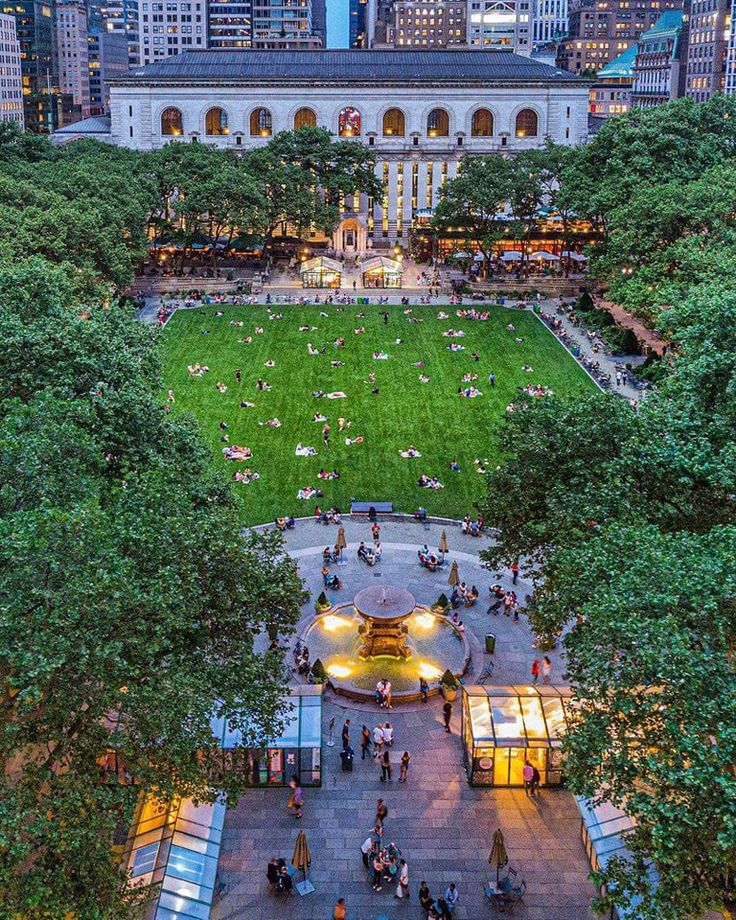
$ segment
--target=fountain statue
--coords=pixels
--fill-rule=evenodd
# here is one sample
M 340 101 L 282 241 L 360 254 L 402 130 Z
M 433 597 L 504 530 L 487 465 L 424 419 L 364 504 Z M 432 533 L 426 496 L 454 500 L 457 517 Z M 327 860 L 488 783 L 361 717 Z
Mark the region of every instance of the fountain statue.
M 359 592 L 354 599 L 355 610 L 363 622 L 359 627 L 359 632 L 361 643 L 358 654 L 361 659 L 380 657 L 389 657 L 406 660 L 411 654 L 411 648 L 407 646 L 408 628 L 404 621 L 412 614 L 416 606 L 415 597 L 405 589 L 383 585 L 369 587 Z

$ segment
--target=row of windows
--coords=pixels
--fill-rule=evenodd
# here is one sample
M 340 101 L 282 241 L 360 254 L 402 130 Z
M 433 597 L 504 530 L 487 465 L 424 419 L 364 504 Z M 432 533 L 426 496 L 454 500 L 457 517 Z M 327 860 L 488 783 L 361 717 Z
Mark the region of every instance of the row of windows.
M 361 134 L 361 114 L 353 107 L 346 107 L 338 115 L 338 134 L 342 137 L 355 137 Z M 382 116 L 382 133 L 384 137 L 405 137 L 406 121 L 403 111 L 397 108 L 391 108 Z M 228 114 L 220 107 L 213 107 L 205 115 L 205 134 L 209 136 L 220 136 L 229 134 Z M 272 136 L 272 114 L 267 108 L 260 107 L 253 110 L 249 119 L 250 136 Z M 539 126 L 537 113 L 530 109 L 524 109 L 517 114 L 515 124 L 515 135 L 519 138 L 538 136 Z M 447 137 L 449 133 L 449 116 L 446 110 L 437 107 L 427 115 L 426 132 L 429 137 Z M 489 110 L 482 108 L 474 112 L 471 123 L 471 137 L 491 137 L 494 133 L 494 117 Z M 161 114 L 161 135 L 183 136 L 183 114 L 178 108 L 169 107 Z M 301 108 L 294 117 L 294 128 L 317 127 L 317 114 L 311 108 Z

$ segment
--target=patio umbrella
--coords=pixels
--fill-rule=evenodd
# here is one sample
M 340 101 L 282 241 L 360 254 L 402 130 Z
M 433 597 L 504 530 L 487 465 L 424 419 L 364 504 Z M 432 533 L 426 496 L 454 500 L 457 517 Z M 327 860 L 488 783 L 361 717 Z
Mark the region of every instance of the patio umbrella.
M 344 527 L 341 525 L 338 529 L 337 536 L 337 540 L 336 544 L 341 554 L 343 549 L 347 547 L 347 542 L 346 540 Z
M 496 882 L 498 885 L 500 868 L 507 865 L 509 861 L 502 832 L 499 828 L 494 834 L 492 848 L 488 860 L 491 866 L 496 868 Z
M 441 534 L 438 547 L 440 552 L 444 554 L 448 553 L 448 546 L 447 541 L 446 532 L 444 529 Z
M 559 261 L 559 257 L 547 251 L 536 251 L 529 256 L 530 260 L 542 260 L 546 261 L 553 262 Z
M 465 251 L 460 251 L 451 254 L 450 258 L 461 259 L 467 259 L 471 258 L 471 254 Z
M 315 891 L 314 887 L 307 878 L 308 870 L 311 864 L 311 855 L 307 839 L 303 830 L 301 830 L 297 838 L 294 851 L 291 862 L 295 869 L 301 869 L 304 874 L 304 880 L 295 885 L 298 892 L 302 895 Z
M 513 251 L 508 251 L 503 253 L 502 260 L 506 262 L 517 261 L 521 261 L 523 255 L 519 252 Z
M 460 581 L 457 562 L 455 559 L 452 564 L 448 579 L 448 584 L 454 587 L 454 586 L 458 585 Z

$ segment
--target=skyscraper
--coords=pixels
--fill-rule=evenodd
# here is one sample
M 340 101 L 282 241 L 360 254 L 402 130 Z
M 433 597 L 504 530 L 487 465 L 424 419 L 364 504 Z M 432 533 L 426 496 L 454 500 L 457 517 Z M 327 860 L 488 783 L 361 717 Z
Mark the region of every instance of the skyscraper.
M 127 37 L 123 34 L 109 31 L 98 10 L 88 7 L 88 60 L 91 115 L 101 115 L 109 109 L 109 99 L 108 80 L 117 75 L 124 75 L 129 69 Z
M 83 0 L 57 0 L 55 14 L 56 53 L 59 77 L 59 88 L 62 93 L 71 96 L 74 109 L 75 120 L 87 118 L 91 113 L 89 74 L 87 10 Z
M 548 44 L 562 38 L 567 34 L 568 26 L 568 0 L 535 0 L 534 5 L 533 32 L 533 43 L 538 44 Z
M 129 65 L 132 69 L 140 63 L 139 54 L 140 45 L 139 40 L 139 0 L 90 0 L 90 3 L 100 3 L 99 9 L 108 30 L 116 34 L 124 35 L 128 45 Z
M 21 71 L 20 49 L 17 37 L 15 20 L 13 16 L 0 13 L 0 122 L 15 122 L 22 129 L 24 125 L 22 80 Z
M 205 50 L 208 46 L 207 0 L 141 0 L 139 7 L 139 21 L 138 25 L 139 47 L 138 56 L 141 66 L 187 50 Z
M 58 75 L 55 62 L 52 9 L 51 4 L 40 0 L 17 0 L 13 3 L 5 2 L 2 7 L 2 12 L 14 16 L 21 60 L 25 128 L 33 132 L 49 133 L 61 126 Z

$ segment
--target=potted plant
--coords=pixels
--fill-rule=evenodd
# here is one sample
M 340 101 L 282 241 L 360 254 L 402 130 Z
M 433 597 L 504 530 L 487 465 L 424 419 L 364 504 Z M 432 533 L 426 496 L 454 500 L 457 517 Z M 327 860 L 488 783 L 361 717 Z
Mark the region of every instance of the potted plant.
M 456 699 L 458 690 L 460 685 L 454 674 L 447 668 L 440 680 L 440 689 L 443 696 L 447 701 L 452 702 Z
M 326 671 L 320 659 L 318 657 L 313 664 L 311 670 L 312 676 L 314 683 L 323 684 L 327 682 L 328 676 Z
M 450 607 L 450 603 L 445 593 L 441 593 L 430 609 L 436 614 L 446 615 Z
M 326 612 L 331 609 L 331 603 L 323 590 L 318 597 L 315 603 L 314 607 L 317 614 L 321 614 Z

